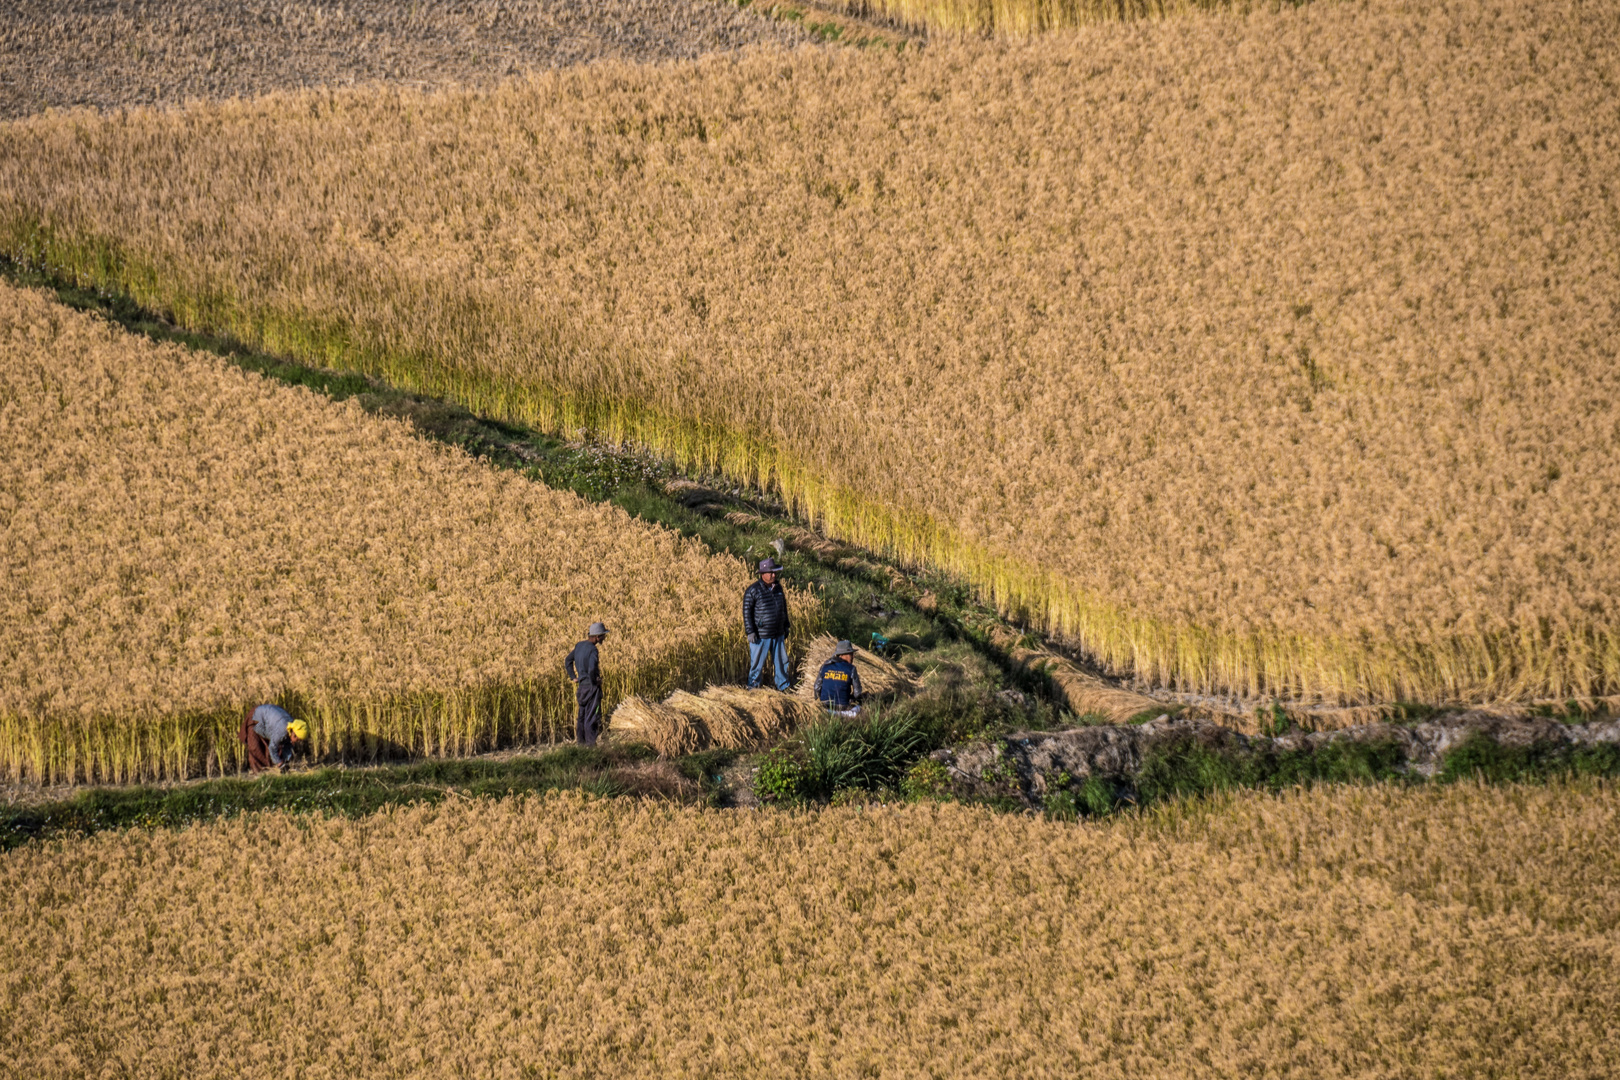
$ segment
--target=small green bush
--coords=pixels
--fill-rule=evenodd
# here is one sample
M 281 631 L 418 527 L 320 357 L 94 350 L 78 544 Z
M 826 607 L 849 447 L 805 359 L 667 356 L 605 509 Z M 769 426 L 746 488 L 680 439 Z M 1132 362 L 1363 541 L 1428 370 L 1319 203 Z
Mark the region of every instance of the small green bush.
M 1177 797 L 1200 796 L 1238 786 L 1250 786 L 1254 778 L 1244 775 L 1253 763 L 1242 756 L 1190 739 L 1182 739 L 1156 749 L 1145 755 L 1136 783 L 1140 799 L 1144 804 Z
M 1075 793 L 1066 789 L 1059 789 L 1048 793 L 1043 800 L 1043 809 L 1048 820 L 1077 821 L 1082 813 L 1081 808 Z
M 753 782 L 754 793 L 761 802 L 780 803 L 790 803 L 798 801 L 804 797 L 807 768 L 805 761 L 789 749 L 779 747 L 768 752 L 761 761 Z
M 901 780 L 901 792 L 908 801 L 944 801 L 951 797 L 951 784 L 948 770 L 939 762 L 929 758 L 924 758 L 916 763 Z
M 1295 729 L 1295 725 L 1280 703 L 1273 703 L 1269 709 L 1260 709 L 1257 718 L 1258 731 L 1262 736 L 1275 737 L 1290 733 Z
M 1400 777 L 1406 762 L 1404 747 L 1394 739 L 1348 739 L 1327 743 L 1316 748 L 1285 751 L 1266 750 L 1254 755 L 1251 781 L 1275 790 L 1316 782 L 1361 783 L 1392 780 Z
M 1188 737 L 1159 747 L 1146 756 L 1136 781 L 1137 801 L 1144 805 L 1165 799 L 1203 795 L 1236 788 L 1261 788 L 1274 791 L 1320 783 L 1364 783 L 1403 779 L 1405 762 L 1404 747 L 1393 739 L 1341 740 L 1312 749 L 1282 750 L 1262 745 L 1247 750 L 1232 743 L 1206 742 Z
M 994 694 L 979 688 L 953 688 L 942 692 L 923 695 L 886 707 L 885 712 L 890 719 L 905 721 L 926 735 L 925 752 L 946 745 L 958 744 L 982 737 L 989 731 L 1007 726 L 1012 719 L 1007 703 Z
M 1082 786 L 1077 797 L 1078 807 L 1091 816 L 1100 816 L 1110 813 L 1115 807 L 1115 797 L 1114 784 L 1096 775 L 1091 775 Z

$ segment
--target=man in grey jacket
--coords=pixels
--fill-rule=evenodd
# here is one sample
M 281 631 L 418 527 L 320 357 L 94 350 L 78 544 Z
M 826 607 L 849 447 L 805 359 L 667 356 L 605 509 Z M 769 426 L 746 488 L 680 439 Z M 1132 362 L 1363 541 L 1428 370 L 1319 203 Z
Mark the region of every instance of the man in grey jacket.
M 598 646 L 609 632 L 602 622 L 593 622 L 587 630 L 585 640 L 578 643 L 565 659 L 565 672 L 575 684 L 578 713 L 576 725 L 576 738 L 579 745 L 595 746 L 601 727 L 600 711 L 601 701 L 601 685 Z

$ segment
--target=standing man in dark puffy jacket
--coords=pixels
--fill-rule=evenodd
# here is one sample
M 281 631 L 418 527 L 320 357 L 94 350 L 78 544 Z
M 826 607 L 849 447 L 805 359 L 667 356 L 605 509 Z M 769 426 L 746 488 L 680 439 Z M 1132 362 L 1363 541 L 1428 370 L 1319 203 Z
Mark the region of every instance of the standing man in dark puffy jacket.
M 789 665 L 786 642 L 791 627 L 785 592 L 777 579 L 783 568 L 768 556 L 758 564 L 759 580 L 749 586 L 743 597 L 743 623 L 749 646 L 749 663 L 748 688 L 758 688 L 762 683 L 766 658 L 772 662 L 776 689 L 786 694 L 790 690 Z
M 578 706 L 578 716 L 576 724 L 576 740 L 581 745 L 592 746 L 596 744 L 600 729 L 601 685 L 598 646 L 609 632 L 602 622 L 594 622 L 588 627 L 585 639 L 577 644 L 565 660 L 565 673 L 576 685 L 576 698 Z

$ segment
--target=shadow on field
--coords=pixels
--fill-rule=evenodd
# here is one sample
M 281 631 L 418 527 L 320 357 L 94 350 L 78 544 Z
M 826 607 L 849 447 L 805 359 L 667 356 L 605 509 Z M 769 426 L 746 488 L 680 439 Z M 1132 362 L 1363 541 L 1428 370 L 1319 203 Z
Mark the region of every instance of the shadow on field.
M 360 816 L 391 806 L 413 803 L 437 804 L 447 799 L 493 797 L 561 790 L 578 790 L 605 796 L 628 795 L 684 802 L 701 802 L 706 796 L 702 769 L 661 762 L 644 746 L 615 747 L 567 746 L 532 756 L 514 756 L 501 759 L 438 759 L 372 767 L 321 766 L 256 776 L 223 778 L 181 785 L 87 788 L 65 800 L 0 809 L 0 850 L 8 850 L 28 841 L 130 827 L 175 827 L 249 812 L 274 810 Z

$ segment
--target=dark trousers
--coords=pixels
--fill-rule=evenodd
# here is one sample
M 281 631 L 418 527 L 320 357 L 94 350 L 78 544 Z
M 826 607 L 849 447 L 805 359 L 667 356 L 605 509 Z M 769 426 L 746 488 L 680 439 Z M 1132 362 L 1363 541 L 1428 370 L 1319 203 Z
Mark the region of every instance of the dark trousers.
M 251 771 L 255 773 L 270 769 L 272 765 L 269 754 L 269 743 L 253 727 L 252 710 L 248 709 L 238 739 L 246 745 L 248 762 Z
M 581 745 L 592 746 L 596 744 L 601 728 L 600 708 L 601 700 L 601 688 L 581 683 L 576 685 L 576 697 L 578 705 L 578 717 L 576 725 L 576 740 Z

